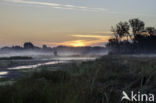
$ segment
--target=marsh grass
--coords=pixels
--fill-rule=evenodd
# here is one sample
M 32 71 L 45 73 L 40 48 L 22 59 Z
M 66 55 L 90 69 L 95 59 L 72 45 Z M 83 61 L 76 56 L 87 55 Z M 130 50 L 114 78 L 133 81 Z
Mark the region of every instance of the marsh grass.
M 24 56 L 13 56 L 11 57 L 0 57 L 0 60 L 28 60 L 32 59 L 32 57 Z
M 18 80 L 12 85 L 0 86 L 0 103 L 121 103 L 120 98 L 121 100 L 121 94 L 123 90 L 127 91 L 129 93 L 131 90 L 136 91 L 140 91 L 143 93 L 156 93 L 156 88 L 155 90 L 156 84 L 156 58 L 141 58 L 137 57 L 119 56 L 105 56 L 97 60 L 79 63 L 61 64 L 57 66 L 45 66 L 39 67 L 42 71 L 34 71 L 31 75 L 27 75 L 22 78 Z M 52 70 L 58 68 L 57 72 Z M 129 103 L 127 102 L 123 101 L 125 103 Z

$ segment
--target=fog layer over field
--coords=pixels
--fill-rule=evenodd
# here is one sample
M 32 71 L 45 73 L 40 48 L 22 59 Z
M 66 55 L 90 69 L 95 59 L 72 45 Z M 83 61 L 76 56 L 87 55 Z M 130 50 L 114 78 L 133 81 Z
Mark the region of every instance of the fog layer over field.
M 1 48 L 0 51 L 0 57 L 4 57 L 17 56 L 29 56 L 35 58 L 33 57 L 38 57 L 42 56 L 41 57 L 45 56 L 49 57 L 50 56 L 56 56 L 54 57 L 59 56 L 99 56 L 108 54 L 108 52 L 106 48 L 104 47 L 75 47 L 59 46 L 53 48 L 49 47 L 48 47 L 45 45 L 42 46 L 44 47 L 39 47 L 35 46 L 31 43 L 29 42 L 25 42 L 27 43 L 24 43 L 23 47 L 19 46 L 5 47 Z

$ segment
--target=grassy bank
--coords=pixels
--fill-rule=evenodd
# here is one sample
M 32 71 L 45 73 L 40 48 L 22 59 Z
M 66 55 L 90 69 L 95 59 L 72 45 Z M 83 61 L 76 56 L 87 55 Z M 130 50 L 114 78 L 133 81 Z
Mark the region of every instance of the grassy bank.
M 0 70 L 4 68 L 8 68 L 8 67 L 17 66 L 17 65 L 21 65 L 21 64 L 28 64 L 28 62 L 30 62 L 30 60 L 32 60 L 33 58 L 32 57 L 27 57 L 27 56 L 12 56 L 12 57 L 0 57 Z M 24 61 L 26 61 L 25 63 Z M 29 61 L 27 62 L 27 61 Z M 29 63 L 30 64 L 30 63 Z
M 24 77 L 16 82 L 12 85 L 0 86 L 0 103 L 121 103 L 120 98 L 121 100 L 121 94 L 124 89 L 126 92 L 135 91 L 140 91 L 144 93 L 156 93 L 156 88 L 155 90 L 156 82 L 156 58 L 138 57 L 122 56 L 106 56 L 102 58 L 95 61 L 79 63 L 63 64 L 58 66 L 59 70 L 57 71 L 50 71 L 57 68 L 56 67 L 46 66 L 39 67 L 43 69 L 43 70 L 39 72 L 35 72 L 32 74 Z
M 22 56 L 13 56 L 11 57 L 0 57 L 0 60 L 28 60 L 32 59 L 32 57 Z

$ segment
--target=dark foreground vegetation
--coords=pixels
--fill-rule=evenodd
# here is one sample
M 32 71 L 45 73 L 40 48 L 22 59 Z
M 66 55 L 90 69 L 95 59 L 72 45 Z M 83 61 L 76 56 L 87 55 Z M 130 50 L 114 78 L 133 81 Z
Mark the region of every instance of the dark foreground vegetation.
M 0 57 L 0 60 L 28 60 L 32 59 L 32 57 L 24 56 L 13 56 L 11 57 Z
M 156 58 L 152 58 L 120 56 L 106 56 L 98 60 L 80 63 L 63 64 L 62 70 L 56 71 L 50 71 L 55 68 L 45 66 L 41 67 L 43 70 L 39 72 L 35 72 L 31 75 L 28 75 L 17 81 L 11 85 L 0 86 L 0 103 L 121 103 L 121 94 L 124 89 L 128 94 L 131 90 L 135 91 L 139 91 L 143 93 L 152 93 L 156 94 Z M 130 102 L 124 101 L 124 103 L 128 103 Z

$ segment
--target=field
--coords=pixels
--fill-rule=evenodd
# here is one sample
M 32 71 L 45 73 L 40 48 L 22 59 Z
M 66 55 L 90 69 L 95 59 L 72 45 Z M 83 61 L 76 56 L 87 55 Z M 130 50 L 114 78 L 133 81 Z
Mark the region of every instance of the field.
M 0 85 L 0 103 L 121 103 L 121 98 L 123 90 L 129 93 L 133 90 L 134 91 L 139 91 L 142 93 L 151 93 L 156 94 L 156 57 L 145 57 L 123 56 L 105 56 L 101 58 L 94 61 L 82 62 L 76 62 L 65 64 L 51 65 L 38 67 L 39 71 L 29 72 L 25 72 L 22 78 L 18 78 L 14 83 L 6 85 Z M 124 101 L 122 103 L 128 103 L 130 102 Z M 2 79 L 1 82 L 5 82 Z

